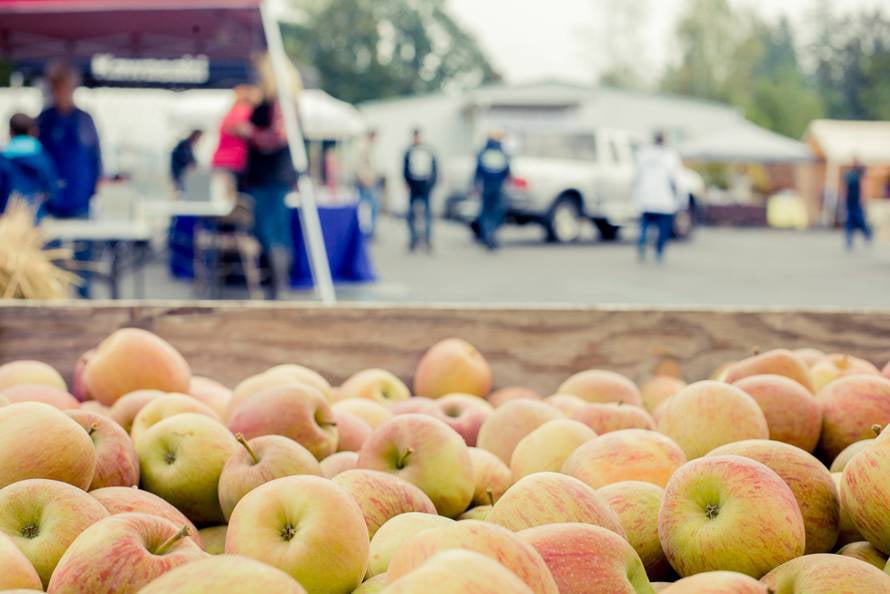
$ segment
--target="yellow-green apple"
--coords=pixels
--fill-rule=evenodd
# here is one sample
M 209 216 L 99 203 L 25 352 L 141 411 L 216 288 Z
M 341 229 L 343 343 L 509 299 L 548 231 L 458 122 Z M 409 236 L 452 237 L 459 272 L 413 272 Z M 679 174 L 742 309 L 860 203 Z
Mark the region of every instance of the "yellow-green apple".
M 109 515 L 100 503 L 83 491 L 67 483 L 43 479 L 27 479 L 0 489 L 0 533 L 4 533 L 29 560 L 36 570 L 43 584 L 47 585 L 56 565 L 65 551 L 80 533 L 94 523 Z
M 833 381 L 844 376 L 861 374 L 880 375 L 880 370 L 871 363 L 865 360 L 845 354 L 828 354 L 810 368 L 815 390 L 817 392 Z
M 59 372 L 51 366 L 43 362 L 31 360 L 19 360 L 0 365 L 0 392 L 17 385 L 28 384 L 33 384 L 49 386 L 67 392 L 67 384 Z
M 757 580 L 747 575 L 729 571 L 713 571 L 702 573 L 679 580 L 661 590 L 662 594 L 770 594 L 769 590 Z
M 379 592 L 383 594 L 450 594 L 462 593 L 483 594 L 534 594 L 534 590 L 503 565 L 487 556 L 467 550 L 446 550 L 431 557 L 415 570 L 392 583 Z
M 336 402 L 331 409 L 336 412 L 343 411 L 351 413 L 362 419 L 373 429 L 375 429 L 394 416 L 394 412 L 382 404 L 366 399 L 361 399 L 353 398 Z
M 865 439 L 853 443 L 843 450 L 832 462 L 830 468 L 830 472 L 835 473 L 843 472 L 847 465 L 854 456 L 863 451 L 874 443 L 875 439 Z
M 511 469 L 496 456 L 488 451 L 477 448 L 468 448 L 473 468 L 474 482 L 474 492 L 471 504 L 475 506 L 488 505 L 493 505 L 513 483 Z
M 40 577 L 34 567 L 25 555 L 20 551 L 9 537 L 0 531 L 0 591 L 4 591 L 16 589 L 28 589 L 43 591 L 43 587 Z
M 743 378 L 756 375 L 781 375 L 789 378 L 799 383 L 812 393 L 814 388 L 808 365 L 788 349 L 776 349 L 770 351 L 754 355 L 729 366 L 722 375 L 723 382 L 734 383 Z
M 621 403 L 643 407 L 643 401 L 639 390 L 635 384 L 624 376 L 614 372 L 602 370 L 588 370 L 573 375 L 560 385 L 556 393 L 573 395 L 592 403 Z
M 4 389 L 1 394 L 7 399 L 9 403 L 32 402 L 40 402 L 54 407 L 60 410 L 69 410 L 78 408 L 81 404 L 74 396 L 67 392 L 54 387 L 36 384 L 21 384 Z
M 724 445 L 714 450 L 707 456 L 740 456 L 754 460 L 767 466 L 782 478 L 794 494 L 804 520 L 806 535 L 806 543 L 805 554 L 820 553 L 832 551 L 837 540 L 839 528 L 839 502 L 837 490 L 829 472 L 815 457 L 801 449 L 785 443 L 767 440 L 750 440 Z
M 152 389 L 168 392 L 188 392 L 191 375 L 191 371 L 186 361 L 174 347 L 156 335 L 138 328 L 127 328 L 116 331 L 102 341 L 88 361 L 84 373 L 84 381 L 93 398 L 109 406 L 122 396 L 135 390 Z
M 262 485 L 249 493 L 238 503 L 230 520 L 226 538 L 226 553 L 241 555 L 262 561 L 291 575 L 311 594 L 347 594 L 360 584 L 367 568 L 369 545 L 367 528 L 361 510 L 349 494 L 330 480 L 307 475 L 280 478 Z
M 683 450 L 669 438 L 656 432 L 637 429 L 627 429 L 603 435 L 581 446 L 570 455 L 563 466 L 562 472 L 578 479 L 595 489 L 598 489 L 612 483 L 635 480 L 649 482 L 662 487 L 666 486 L 670 478 L 687 460 Z
M 207 554 L 187 536 L 188 526 L 178 526 L 163 518 L 141 513 L 127 513 L 102 519 L 88 527 L 73 541 L 59 561 L 51 577 L 47 591 L 53 594 L 90 594 L 135 593 L 155 578 L 178 566 L 204 558 Z
M 596 433 L 584 424 L 570 419 L 558 419 L 546 423 L 525 436 L 517 445 L 512 454 L 510 466 L 514 482 L 530 474 L 547 471 L 559 472 L 567 458 L 580 446 L 596 437 Z
M 511 486 L 497 502 L 488 517 L 487 521 L 514 531 L 546 524 L 571 522 L 586 523 L 604 527 L 624 537 L 625 535 L 618 517 L 610 508 L 605 500 L 593 489 L 575 478 L 557 473 L 543 472 L 527 476 Z
M 718 446 L 746 439 L 769 439 L 769 430 L 766 418 L 755 400 L 741 389 L 729 384 L 713 381 L 702 381 L 690 385 L 665 402 L 656 429 L 674 440 L 683 450 L 690 460 L 703 456 Z
M 589 403 L 576 396 L 563 394 L 554 394 L 544 399 L 544 402 L 561 411 L 564 415 L 569 416 L 576 410 L 583 407 Z
M 820 449 L 827 460 L 832 460 L 851 444 L 861 440 L 874 437 L 873 426 L 890 424 L 890 380 L 879 376 L 863 375 L 855 375 L 840 378 L 827 386 L 816 396 L 823 410 L 823 420 Z
M 464 520 L 470 520 L 487 521 L 488 517 L 493 509 L 493 505 L 482 505 L 480 506 L 472 507 L 462 514 L 457 518 L 459 521 Z
M 684 577 L 707 571 L 726 570 L 739 572 L 758 578 L 786 561 L 802 555 L 805 549 L 805 524 L 792 490 L 774 471 L 759 462 L 738 456 L 712 456 L 691 461 L 678 470 L 667 485 L 659 518 L 659 536 L 667 559 L 679 575 Z
M 372 429 L 361 417 L 347 411 L 332 409 L 337 428 L 338 438 L 338 446 L 337 450 L 340 452 L 358 452 L 366 439 L 370 436 Z
M 656 375 L 645 382 L 640 389 L 644 407 L 651 413 L 663 402 L 687 386 L 686 382 L 679 378 L 667 375 Z
M 304 588 L 287 574 L 267 564 L 236 555 L 216 555 L 184 565 L 166 573 L 153 581 L 141 590 L 138 594 L 220 594 L 224 593 L 251 594 L 306 594 Z
M 851 521 L 866 540 L 884 553 L 890 553 L 890 486 L 890 430 L 885 429 L 872 445 L 854 457 L 848 464 L 843 473 L 843 480 L 841 488 L 841 505 L 847 512 Z M 842 379 L 836 383 L 847 381 Z
M 757 402 L 767 421 L 770 439 L 785 442 L 810 452 L 816 448 L 822 425 L 822 410 L 817 400 L 800 384 L 786 377 L 777 375 L 759 375 L 744 378 L 733 384 L 745 392 Z
M 536 594 L 558 594 L 558 588 L 546 564 L 537 551 L 513 533 L 501 527 L 485 522 L 466 520 L 449 525 L 421 531 L 406 541 L 392 556 L 387 572 L 391 583 L 412 572 L 438 553 L 455 549 L 475 552 L 497 561 L 518 577 Z
M 391 473 L 418 487 L 431 499 L 440 515 L 454 517 L 466 510 L 472 500 L 475 486 L 472 462 L 468 449 L 462 438 L 442 421 L 425 415 L 409 414 L 396 416 L 374 430 L 360 451 L 357 467 Z
M 580 523 L 561 523 L 534 527 L 518 532 L 518 537 L 533 547 L 542 556 L 558 586 L 560 594 L 654 594 L 640 557 L 625 539 L 611 531 L 601 527 Z
M 388 584 L 388 575 L 383 574 L 368 578 L 353 591 L 352 594 L 380 594 Z
M 233 391 L 228 410 L 230 414 L 244 402 L 258 393 L 270 388 L 279 387 L 295 383 L 308 386 L 317 390 L 330 402 L 334 402 L 334 392 L 329 382 L 317 372 L 304 366 L 293 364 L 285 364 L 273 367 L 257 375 L 249 377 L 237 385 Z
M 359 398 L 365 398 L 385 404 L 391 404 L 406 400 L 412 396 L 408 387 L 396 376 L 390 372 L 382 369 L 367 369 L 358 372 L 346 380 L 339 388 L 339 395 L 340 399 Z
M 865 594 L 890 594 L 890 576 L 866 562 L 846 556 L 823 554 L 813 554 L 791 560 L 778 567 L 762 578 L 761 582 L 777 594 Z
M 88 401 L 94 400 L 85 381 L 85 371 L 89 360 L 95 352 L 95 349 L 90 349 L 81 354 L 76 363 L 73 373 L 71 392 L 80 402 Z
M 322 476 L 330 479 L 344 471 L 356 468 L 358 461 L 358 452 L 339 452 L 327 457 L 321 461 L 320 465 Z
M 658 517 L 664 493 L 662 488 L 651 483 L 639 481 L 626 481 L 609 485 L 598 490 L 599 495 L 604 498 L 612 510 L 617 515 L 631 545 L 639 556 L 650 579 L 668 578 L 670 574 L 670 569 L 661 546 L 658 533 Z
M 592 403 L 576 410 L 570 415 L 571 418 L 584 424 L 600 435 L 611 432 L 626 429 L 642 429 L 653 430 L 655 426 L 655 421 L 643 408 L 619 403 Z
M 153 399 L 142 408 L 133 420 L 130 431 L 130 437 L 137 442 L 141 434 L 154 425 L 163 420 L 179 414 L 188 413 L 200 414 L 219 421 L 218 415 L 209 407 L 193 397 L 184 394 L 168 393 Z
M 465 393 L 485 398 L 490 393 L 492 382 L 492 371 L 484 356 L 473 346 L 462 339 L 450 338 L 436 343 L 424 354 L 417 367 L 414 376 L 414 393 L 419 396 L 435 398 L 454 393 Z
M 142 487 L 166 500 L 197 524 L 218 524 L 224 521 L 218 494 L 218 483 L 221 472 L 227 460 L 241 448 L 235 438 L 220 422 L 205 416 L 192 413 L 182 413 L 168 418 L 156 424 L 140 435 L 135 444 L 140 463 Z
M 205 377 L 197 376 L 192 376 L 188 392 L 193 397 L 209 407 L 215 412 L 220 419 L 226 418 L 228 406 L 232 397 L 232 391 L 222 384 L 216 381 Z
M 205 551 L 210 554 L 215 555 L 219 555 L 224 554 L 225 548 L 225 541 L 227 529 L 227 525 L 221 525 L 203 528 L 198 532 Z
M 810 368 L 824 358 L 826 354 L 821 350 L 809 347 L 792 350 L 792 353 L 805 363 Z
M 89 488 L 91 490 L 112 486 L 133 486 L 139 484 L 139 462 L 131 439 L 122 428 L 109 417 L 81 410 L 73 410 L 66 413 L 86 431 L 94 444 L 96 455 L 96 467 Z
M 855 558 L 864 561 L 882 570 L 887 566 L 888 556 L 877 549 L 869 543 L 864 541 L 859 542 L 849 543 L 838 550 L 836 554 Z
M 367 576 L 372 577 L 386 573 L 391 559 L 397 550 L 409 539 L 422 531 L 453 524 L 454 520 L 433 514 L 414 512 L 407 512 L 391 518 L 381 525 L 370 541 L 369 556 L 369 562 Z
M 260 485 L 281 477 L 304 474 L 322 476 L 320 464 L 309 451 L 298 443 L 286 437 L 275 435 L 268 435 L 255 438 L 248 442 L 241 434 L 235 435 L 242 448 L 227 460 L 219 476 L 218 486 L 219 502 L 224 515 L 227 520 L 238 501 L 246 494 Z
M 416 512 L 436 515 L 436 509 L 429 497 L 416 486 L 392 474 L 373 470 L 353 469 L 339 474 L 332 480 L 349 494 L 361 509 L 367 527 L 369 540 L 373 538 L 378 529 L 387 521 L 401 514 Z
M 110 416 L 129 434 L 134 420 L 138 413 L 150 402 L 156 398 L 166 394 L 167 393 L 156 390 L 138 390 L 127 394 L 118 399 L 110 408 Z
M 0 487 L 31 478 L 42 478 L 63 481 L 84 489 L 90 485 L 96 466 L 96 452 L 89 435 L 73 420 L 60 411 L 46 404 L 33 402 L 6 405 L 0 408 Z
M 204 547 L 198 530 L 186 516 L 172 505 L 156 495 L 139 489 L 126 487 L 107 487 L 89 492 L 111 515 L 130 513 L 144 513 L 161 517 L 168 520 L 178 526 L 186 525 L 189 529 L 189 537 L 199 545 Z
M 407 400 L 400 401 L 389 406 L 389 410 L 393 415 L 410 414 L 427 414 L 435 417 L 439 417 L 439 411 L 436 405 L 436 400 L 430 398 L 414 396 Z
M 239 433 L 250 439 L 264 435 L 283 435 L 301 444 L 319 460 L 323 459 L 337 450 L 338 436 L 335 417 L 328 402 L 320 392 L 306 385 L 291 384 L 266 390 L 254 395 L 233 411 L 229 417 L 228 426 L 232 433 Z
M 464 394 L 449 394 L 435 401 L 435 405 L 440 413 L 438 417 L 461 435 L 468 446 L 475 446 L 480 428 L 483 423 L 494 410 L 492 406 L 485 400 L 476 396 Z
M 494 407 L 497 408 L 509 401 L 526 399 L 533 400 L 541 400 L 542 396 L 537 392 L 531 389 L 523 387 L 513 386 L 498 389 L 492 392 L 487 398 L 488 402 Z
M 486 420 L 481 426 L 477 440 L 477 447 L 491 452 L 499 457 L 504 463 L 509 465 L 513 451 L 521 439 L 548 421 L 566 417 L 556 408 L 542 402 L 534 400 L 521 399 L 508 402 L 497 408 Z
M 841 496 L 839 510 L 839 534 L 836 546 L 840 546 L 855 542 L 859 542 L 865 540 L 853 523 L 846 508 L 842 497 Z M 843 473 L 837 472 L 831 475 L 840 496 L 843 480 Z

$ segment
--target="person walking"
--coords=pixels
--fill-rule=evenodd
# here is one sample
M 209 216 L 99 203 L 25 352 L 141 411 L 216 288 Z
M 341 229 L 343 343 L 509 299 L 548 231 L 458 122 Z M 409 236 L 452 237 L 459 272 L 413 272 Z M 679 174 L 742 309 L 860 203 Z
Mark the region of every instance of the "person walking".
M 46 203 L 53 199 L 58 189 L 58 179 L 55 166 L 37 138 L 37 126 L 34 119 L 22 113 L 16 113 L 10 118 L 9 125 L 10 141 L 0 154 L 4 162 L 3 170 L 8 173 L 4 191 L 0 195 L 0 212 L 4 211 L 10 196 L 26 200 L 34 209 L 38 221 L 43 217 Z
M 376 163 L 376 153 L 377 133 L 374 129 L 367 133 L 364 143 L 360 150 L 358 157 L 356 176 L 356 188 L 358 196 L 359 209 L 363 214 L 363 220 L 365 224 L 363 230 L 366 236 L 373 239 L 376 232 L 377 219 L 380 207 L 379 198 L 379 187 L 380 179 Z M 332 152 L 328 153 L 333 156 Z
M 175 146 L 171 154 L 170 165 L 170 173 L 176 192 L 180 194 L 185 192 L 185 180 L 186 174 L 197 166 L 197 159 L 195 155 L 195 148 L 203 135 L 201 130 L 195 129 Z
M 481 209 L 477 223 L 479 231 L 479 239 L 491 251 L 497 250 L 498 246 L 496 235 L 503 218 L 503 187 L 511 174 L 510 158 L 504 149 L 502 144 L 503 136 L 501 132 L 492 132 L 477 157 L 474 179 L 475 186 L 481 197 Z
M 437 159 L 432 149 L 423 143 L 421 129 L 414 129 L 412 133 L 412 143 L 406 151 L 403 160 L 403 177 L 409 191 L 409 197 L 407 217 L 409 232 L 409 248 L 413 253 L 422 241 L 428 251 L 432 251 L 431 235 L 432 229 L 432 215 L 430 203 L 430 195 L 437 181 L 438 173 Z M 423 234 L 419 233 L 417 227 L 418 209 L 423 209 Z
M 74 92 L 79 83 L 78 75 L 67 64 L 55 63 L 48 66 L 47 77 L 52 102 L 37 118 L 40 142 L 51 158 L 59 177 L 60 188 L 45 204 L 46 213 L 59 219 L 89 218 L 92 197 L 96 194 L 102 175 L 102 162 L 99 135 L 92 117 L 85 111 L 77 107 L 74 101 Z M 74 242 L 74 260 L 81 263 L 89 262 L 93 257 L 90 242 Z M 86 298 L 90 295 L 90 274 L 87 267 L 82 267 L 80 274 L 82 281 L 78 289 L 80 296 Z
M 645 260 L 650 228 L 654 228 L 658 231 L 655 246 L 656 261 L 662 263 L 664 256 L 665 248 L 672 235 L 674 217 L 679 208 L 680 198 L 683 194 L 680 179 L 682 165 L 679 155 L 672 149 L 666 146 L 664 133 L 656 132 L 653 145 L 641 148 L 637 155 L 635 176 L 632 187 L 632 196 L 641 213 L 638 253 L 641 261 Z
M 855 235 L 857 231 L 862 233 L 868 243 L 872 240 L 872 231 L 867 219 L 862 202 L 862 185 L 866 170 L 858 158 L 854 158 L 852 166 L 845 176 L 846 196 L 845 200 L 846 214 L 845 233 L 847 250 L 853 250 Z
M 250 85 L 239 85 L 234 88 L 235 102 L 220 124 L 219 139 L 216 149 L 211 160 L 211 165 L 214 169 L 230 173 L 233 179 L 233 186 L 240 192 L 246 189 L 244 177 L 247 165 L 249 147 L 248 142 L 253 132 L 253 128 L 250 122 L 254 108 L 260 101 L 258 88 Z

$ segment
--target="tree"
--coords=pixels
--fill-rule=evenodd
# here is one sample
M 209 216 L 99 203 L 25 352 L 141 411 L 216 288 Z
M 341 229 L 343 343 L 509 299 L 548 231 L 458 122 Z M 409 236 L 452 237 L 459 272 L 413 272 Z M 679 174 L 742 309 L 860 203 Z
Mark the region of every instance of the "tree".
M 288 50 L 297 60 L 314 72 L 321 87 L 335 96 L 350 102 L 356 102 L 437 91 L 450 86 L 468 87 L 497 80 L 498 76 L 473 37 L 454 21 L 445 8 L 444 0 L 325 0 L 316 2 L 305 25 L 286 30 Z
M 640 89 L 653 81 L 646 81 L 646 72 L 652 69 L 646 60 L 646 36 L 648 21 L 651 11 L 651 0 L 623 0 L 619 3 L 612 0 L 591 0 L 599 26 L 593 30 L 584 32 L 593 55 L 593 62 L 601 84 L 619 88 Z

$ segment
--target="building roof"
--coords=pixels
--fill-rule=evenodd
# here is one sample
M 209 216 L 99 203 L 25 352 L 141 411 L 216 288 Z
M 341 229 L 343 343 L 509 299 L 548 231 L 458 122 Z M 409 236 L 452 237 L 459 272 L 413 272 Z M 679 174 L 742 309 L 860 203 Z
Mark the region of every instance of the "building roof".
M 890 163 L 890 122 L 873 121 L 816 120 L 809 126 L 805 138 L 812 144 L 819 155 L 830 161 L 848 163 L 857 158 L 867 164 Z
M 811 161 L 814 157 L 813 152 L 806 144 L 762 128 L 743 120 L 731 126 L 680 145 L 680 152 L 685 159 L 697 161 L 725 162 L 782 163 Z

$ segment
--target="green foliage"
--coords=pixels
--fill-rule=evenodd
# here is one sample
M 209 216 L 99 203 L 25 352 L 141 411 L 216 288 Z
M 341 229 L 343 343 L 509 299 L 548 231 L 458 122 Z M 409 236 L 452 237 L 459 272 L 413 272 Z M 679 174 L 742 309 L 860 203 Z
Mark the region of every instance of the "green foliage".
M 301 64 L 311 65 L 322 88 L 334 95 L 349 102 L 355 102 L 438 91 L 451 85 L 472 86 L 493 81 L 499 78 L 473 37 L 451 18 L 441 0 L 318 0 L 310 12 L 307 22 L 301 26 L 286 28 L 287 48 Z

